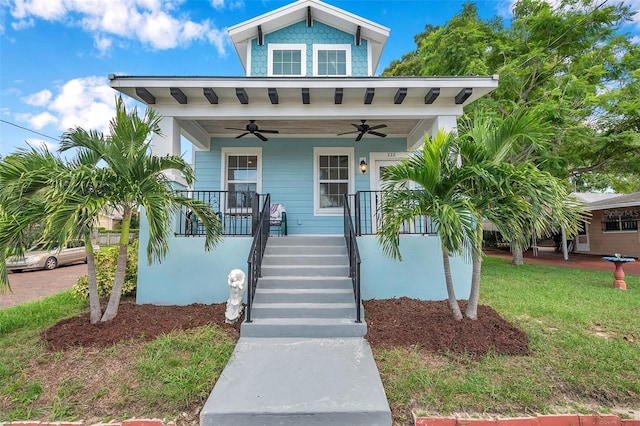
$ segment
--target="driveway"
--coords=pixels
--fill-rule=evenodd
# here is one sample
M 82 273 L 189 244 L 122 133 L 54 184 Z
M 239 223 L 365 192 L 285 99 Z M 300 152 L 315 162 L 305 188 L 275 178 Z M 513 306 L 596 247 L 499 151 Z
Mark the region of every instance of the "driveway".
M 0 295 L 0 309 L 31 301 L 37 300 L 42 298 L 71 288 L 78 278 L 87 273 L 87 264 L 75 264 L 77 265 L 62 266 L 53 270 L 32 271 L 19 273 L 9 273 L 9 281 L 13 291 Z

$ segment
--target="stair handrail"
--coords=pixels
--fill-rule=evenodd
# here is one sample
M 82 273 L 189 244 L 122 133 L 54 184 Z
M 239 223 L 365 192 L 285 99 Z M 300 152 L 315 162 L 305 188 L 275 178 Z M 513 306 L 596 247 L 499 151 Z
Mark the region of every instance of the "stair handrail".
M 358 247 L 356 235 L 352 219 L 350 206 L 349 205 L 349 194 L 344 194 L 344 235 L 347 247 L 347 251 L 349 259 L 349 275 L 352 281 L 353 288 L 356 307 L 356 323 L 361 323 L 361 294 L 360 271 L 361 260 Z
M 261 267 L 265 249 L 270 233 L 269 218 L 270 220 L 270 194 L 266 194 L 264 198 L 264 202 L 257 222 L 255 227 L 253 240 L 247 261 L 248 279 L 249 287 L 247 293 L 247 302 L 245 316 L 245 321 L 251 324 L 251 313 L 252 305 L 257 285 L 258 279 L 261 275 Z

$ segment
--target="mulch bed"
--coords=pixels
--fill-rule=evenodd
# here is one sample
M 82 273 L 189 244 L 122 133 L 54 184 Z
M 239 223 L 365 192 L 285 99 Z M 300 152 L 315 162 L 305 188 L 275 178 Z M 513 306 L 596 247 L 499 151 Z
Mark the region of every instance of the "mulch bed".
M 526 333 L 507 322 L 491 307 L 480 305 L 478 309 L 478 320 L 464 319 L 460 321 L 454 320 L 447 301 L 421 301 L 402 297 L 397 299 L 374 300 L 364 301 L 365 317 L 368 327 L 367 339 L 373 347 L 417 347 L 434 352 L 444 352 L 467 353 L 478 355 L 493 353 L 503 355 L 524 355 L 528 353 L 528 337 Z M 466 307 L 466 302 L 459 302 L 463 313 Z
M 454 321 L 446 301 L 422 301 L 405 298 L 364 301 L 365 316 L 368 326 L 367 338 L 373 347 L 417 347 L 428 351 L 466 353 L 481 355 L 488 353 L 508 355 L 522 355 L 528 353 L 528 339 L 526 334 L 507 322 L 490 307 L 480 306 L 477 321 L 466 320 Z M 115 319 L 106 323 L 90 324 L 88 314 L 61 321 L 43 332 L 42 336 L 50 350 L 59 350 L 75 346 L 104 348 L 124 340 L 150 341 L 159 335 L 177 330 L 185 330 L 210 324 L 218 324 L 235 339 L 239 337 L 240 321 L 232 325 L 224 323 L 226 304 L 177 306 L 138 305 L 123 302 Z M 463 301 L 460 305 L 464 312 L 465 305 Z

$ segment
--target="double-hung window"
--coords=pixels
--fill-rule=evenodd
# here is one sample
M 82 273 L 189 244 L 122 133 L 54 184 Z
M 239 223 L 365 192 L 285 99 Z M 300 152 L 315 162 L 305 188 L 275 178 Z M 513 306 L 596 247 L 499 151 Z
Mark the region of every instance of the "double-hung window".
M 320 148 L 316 147 L 314 151 L 314 210 L 316 215 L 339 215 L 343 214 L 344 194 L 353 193 L 354 183 L 353 148 Z
M 261 191 L 261 148 L 223 148 L 223 181 L 227 192 L 226 203 L 226 211 L 233 213 L 250 213 L 254 194 Z
M 317 44 L 313 46 L 314 76 L 351 76 L 351 45 L 347 44 Z
M 268 49 L 268 76 L 306 76 L 306 44 L 269 44 Z

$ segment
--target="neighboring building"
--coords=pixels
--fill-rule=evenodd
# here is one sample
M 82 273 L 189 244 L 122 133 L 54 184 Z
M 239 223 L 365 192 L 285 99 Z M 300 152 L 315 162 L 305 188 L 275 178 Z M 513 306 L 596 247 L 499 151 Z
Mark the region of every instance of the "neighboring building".
M 640 257 L 640 235 L 638 231 L 638 223 L 640 219 L 640 192 L 624 195 L 614 194 L 573 194 L 579 199 L 583 201 L 587 209 L 591 212 L 592 216 L 589 223 L 584 223 L 576 239 L 574 252 L 601 255 L 612 255 L 617 252 L 626 257 Z
M 112 230 L 119 229 L 121 226 L 123 217 L 122 216 L 122 210 L 109 207 L 104 210 L 100 212 L 96 226 L 98 228 L 103 228 L 106 230 Z
M 440 129 L 453 132 L 465 106 L 497 88 L 498 76 L 381 78 L 375 75 L 390 29 L 317 0 L 301 0 L 230 28 L 228 32 L 246 72 L 244 77 L 216 77 L 110 76 L 111 87 L 150 106 L 162 116 L 162 136 L 154 139 L 153 154 L 182 154 L 181 134 L 193 145 L 196 183 L 190 195 L 210 202 L 223 221 L 227 237 L 212 253 L 203 251 L 204 239 L 188 237 L 201 234 L 200 223 L 186 211 L 176 221 L 168 258 L 159 265 L 148 266 L 141 254 L 137 299 L 141 303 L 177 304 L 222 302 L 228 298 L 227 275 L 232 268 L 246 269 L 252 225 L 265 194 L 286 207 L 287 235 L 343 234 L 343 194 L 348 193 L 362 258 L 361 275 L 364 298 L 413 297 L 424 299 L 446 299 L 440 242 L 430 231 L 428 222 L 409 224 L 401 242 L 403 263 L 385 258 L 374 235 L 379 217 L 375 214 L 383 168 L 396 163 L 424 142 L 425 134 L 434 135 Z M 460 299 L 468 295 L 471 265 L 460 259 L 453 259 L 453 271 Z M 140 250 L 144 253 L 147 237 L 145 217 L 141 215 Z M 169 176 L 177 184 L 187 189 L 181 175 Z

